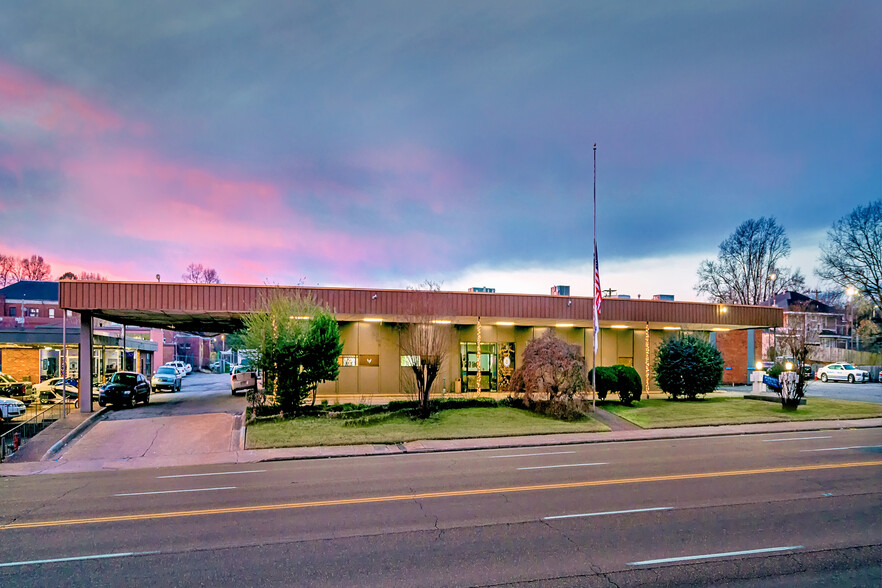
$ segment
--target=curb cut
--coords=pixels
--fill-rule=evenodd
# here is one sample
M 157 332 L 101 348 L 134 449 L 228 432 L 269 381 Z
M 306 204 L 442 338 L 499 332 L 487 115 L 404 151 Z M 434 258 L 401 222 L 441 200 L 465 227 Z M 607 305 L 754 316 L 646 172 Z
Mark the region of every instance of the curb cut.
M 40 461 L 51 461 L 55 454 L 57 454 L 62 448 L 82 434 L 109 411 L 111 407 L 104 407 L 90 416 L 70 431 L 60 440 L 51 446 L 47 452 L 41 457 Z

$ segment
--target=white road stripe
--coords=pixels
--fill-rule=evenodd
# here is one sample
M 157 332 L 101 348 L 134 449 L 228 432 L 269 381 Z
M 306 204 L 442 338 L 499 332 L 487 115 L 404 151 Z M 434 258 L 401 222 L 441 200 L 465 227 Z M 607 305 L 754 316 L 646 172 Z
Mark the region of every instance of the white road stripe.
M 772 442 L 789 441 L 804 440 L 819 439 L 823 439 L 832 438 L 832 436 L 813 436 L 811 437 L 792 438 L 772 439 L 767 439 L 762 442 Z
M 115 494 L 116 497 L 160 494 L 181 493 L 191 492 L 212 491 L 221 490 L 236 489 L 236 487 L 219 487 L 215 488 L 205 488 L 195 489 L 175 490 L 159 491 Z
M 569 464 L 559 465 L 540 466 L 524 467 L 516 468 L 519 470 L 524 470 L 547 469 L 553 468 L 576 467 L 588 466 L 605 465 L 609 464 L 606 462 L 597 462 L 595 463 Z
M 611 511 L 567 515 L 562 515 L 543 517 L 543 520 L 561 519 L 572 518 L 598 516 L 634 513 L 656 511 L 670 510 L 674 507 L 656 507 L 652 508 L 636 509 L 627 510 Z
M 705 559 L 720 557 L 726 557 L 776 552 L 801 549 L 805 546 L 795 546 L 777 547 L 740 551 L 688 556 L 658 559 L 635 562 L 631 562 L 627 564 L 632 566 L 639 565 L 649 565 L 654 564 Z
M 850 449 L 871 448 L 877 448 L 882 447 L 882 445 L 870 445 L 868 446 L 860 446 L 838 447 L 831 448 L 811 449 L 800 450 L 804 452 L 809 451 L 823 451 L 846 450 Z
M 23 561 L 0 563 L 0 567 L 6 567 L 30 565 L 34 565 L 63 562 L 78 561 L 93 559 L 102 559 L 123 557 L 143 555 L 150 555 L 159 554 L 161 551 L 148 551 L 146 552 L 131 552 L 107 554 L 103 554 L 84 556 L 38 560 Z
M 490 459 L 497 458 L 510 458 L 523 457 L 538 456 L 547 455 L 570 454 L 574 454 L 576 451 L 559 451 L 557 452 L 531 453 L 526 454 L 506 455 L 499 455 L 489 456 Z
M 249 470 L 247 471 L 221 472 L 206 473 L 186 474 L 174 475 L 158 476 L 155 478 L 160 479 L 181 478 L 188 477 L 213 476 L 220 475 L 244 474 L 253 473 L 259 473 L 266 472 L 266 470 Z

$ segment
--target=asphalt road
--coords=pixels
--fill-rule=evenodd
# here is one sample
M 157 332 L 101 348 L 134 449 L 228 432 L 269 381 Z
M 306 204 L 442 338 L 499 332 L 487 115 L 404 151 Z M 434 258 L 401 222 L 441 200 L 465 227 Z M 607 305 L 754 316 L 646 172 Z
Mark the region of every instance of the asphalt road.
M 727 585 L 738 586 L 878 586 L 882 580 L 882 431 L 863 429 L 429 454 L 0 478 L 0 570 L 4 586 L 83 585 L 489 586 Z

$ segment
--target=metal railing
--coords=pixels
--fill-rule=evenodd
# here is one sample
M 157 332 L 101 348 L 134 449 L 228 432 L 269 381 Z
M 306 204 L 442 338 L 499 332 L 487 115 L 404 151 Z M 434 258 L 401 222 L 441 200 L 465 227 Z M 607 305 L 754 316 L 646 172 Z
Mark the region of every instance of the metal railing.
M 63 407 L 61 403 L 57 403 L 36 414 L 28 420 L 22 422 L 8 431 L 0 435 L 0 462 L 15 452 L 17 443 L 19 449 L 31 438 L 53 423 L 62 418 L 63 414 Z M 73 402 L 70 402 L 68 409 L 73 406 Z

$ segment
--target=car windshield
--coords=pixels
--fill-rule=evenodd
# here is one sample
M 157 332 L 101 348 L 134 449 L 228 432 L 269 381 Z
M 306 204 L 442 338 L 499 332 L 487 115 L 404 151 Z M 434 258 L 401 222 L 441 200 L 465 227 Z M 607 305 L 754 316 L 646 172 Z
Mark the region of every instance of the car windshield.
M 849 364 L 844 364 L 843 363 L 842 368 L 848 370 L 852 370 L 856 369 L 853 365 Z
M 15 382 L 14 378 L 6 374 L 4 374 L 0 373 L 0 382 Z
M 137 378 L 134 374 L 126 373 L 115 373 L 110 377 L 109 383 L 114 384 L 118 384 L 133 385 L 137 383 Z
M 157 374 L 169 374 L 174 375 L 177 373 L 175 369 L 174 368 L 169 366 L 170 367 L 162 366 L 164 367 L 160 367 L 157 371 Z

